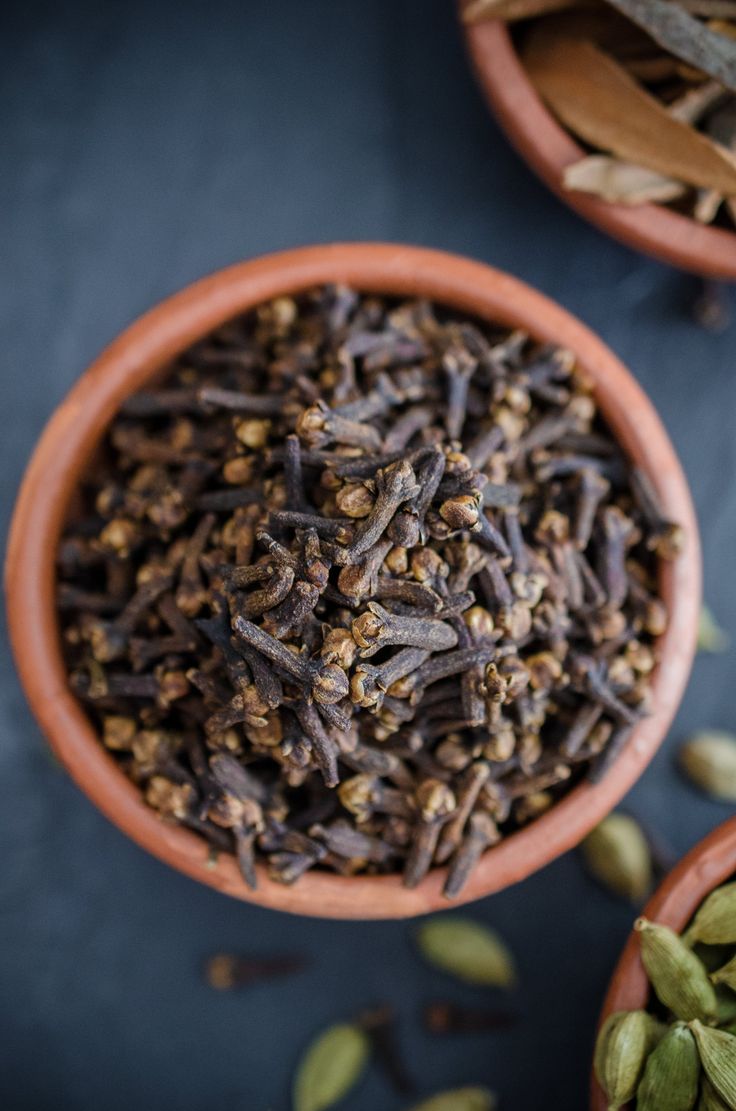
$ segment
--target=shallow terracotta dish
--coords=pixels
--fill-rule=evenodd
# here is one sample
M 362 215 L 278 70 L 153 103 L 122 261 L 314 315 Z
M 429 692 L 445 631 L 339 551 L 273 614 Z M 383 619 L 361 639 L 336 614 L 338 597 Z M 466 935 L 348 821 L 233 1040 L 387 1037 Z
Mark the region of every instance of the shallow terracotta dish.
M 570 347 L 592 380 L 601 410 L 626 450 L 651 477 L 667 516 L 683 525 L 687 539 L 683 555 L 663 568 L 661 590 L 671 613 L 669 627 L 660 644 L 661 660 L 653 680 L 653 713 L 639 724 L 614 767 L 599 785 L 580 784 L 544 816 L 488 852 L 466 886 L 461 901 L 474 900 L 525 878 L 576 844 L 615 805 L 643 771 L 661 741 L 679 703 L 693 658 L 700 596 L 700 560 L 697 527 L 687 485 L 676 456 L 655 411 L 630 374 L 597 337 L 563 309 L 515 279 L 476 262 L 430 250 L 382 244 L 349 244 L 304 248 L 243 263 L 214 274 L 176 294 L 131 325 L 86 372 L 51 419 L 28 466 L 13 519 L 5 574 L 11 637 L 19 673 L 35 715 L 59 757 L 83 791 L 119 827 L 156 856 L 198 880 L 237 897 L 292 912 L 330 917 L 385 918 L 415 915 L 451 905 L 441 896 L 444 869 L 435 870 L 416 890 L 405 890 L 398 876 L 346 878 L 312 871 L 291 888 L 270 882 L 262 868 L 257 892 L 248 891 L 232 858 L 222 853 L 214 866 L 208 866 L 206 845 L 194 833 L 162 823 L 99 743 L 93 726 L 68 688 L 54 600 L 56 546 L 79 479 L 121 401 L 160 373 L 174 356 L 224 321 L 274 296 L 293 293 L 321 283 L 340 281 L 366 292 L 426 297 L 468 314 L 527 330 L 536 338 Z
M 736 818 L 732 818 L 721 825 L 691 850 L 666 878 L 647 905 L 643 913 L 648 918 L 680 932 L 688 923 L 699 906 L 710 892 L 736 874 Z M 614 972 L 601 1015 L 600 1024 L 614 1011 L 645 1008 L 649 995 L 649 984 L 639 957 L 638 940 L 633 931 Z M 606 1111 L 607 1101 L 601 1088 L 593 1075 L 591 1089 L 591 1111 Z
M 736 281 L 736 231 L 705 225 L 660 205 L 630 206 L 608 202 L 582 192 L 565 189 L 561 181 L 564 169 L 584 156 L 585 152 L 576 141 L 557 121 L 537 94 L 520 61 L 507 26 L 498 20 L 463 25 L 472 62 L 485 97 L 508 137 L 519 153 L 555 193 L 574 210 L 621 242 L 667 263 L 709 278 Z

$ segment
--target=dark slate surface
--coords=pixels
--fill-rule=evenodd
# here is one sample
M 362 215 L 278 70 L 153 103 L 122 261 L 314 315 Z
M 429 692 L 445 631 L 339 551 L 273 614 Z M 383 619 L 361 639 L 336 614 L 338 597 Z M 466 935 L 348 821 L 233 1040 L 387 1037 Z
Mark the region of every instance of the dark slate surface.
M 736 633 L 734 473 L 734 327 L 717 336 L 698 329 L 687 313 L 697 283 L 606 240 L 553 199 L 513 154 L 487 113 L 470 76 L 450 0 L 269 0 L 148 5 L 141 1 L 44 5 L 32 1 L 4 11 L 0 51 L 2 154 L 0 202 L 3 284 L 0 296 L 3 400 L 0 481 L 4 529 L 21 471 L 46 418 L 87 363 L 119 330 L 149 305 L 210 270 L 278 247 L 345 238 L 374 238 L 435 245 L 489 261 L 538 285 L 600 332 L 636 374 L 658 406 L 689 473 L 703 529 L 707 593 L 723 624 Z M 144 854 L 104 820 L 53 763 L 23 700 L 6 651 L 1 664 L 0 1105 L 16 1111 L 200 1110 L 279 1111 L 288 1107 L 289 1077 L 301 1047 L 320 1028 L 367 1005 L 390 999 L 401 1015 L 401 1035 L 422 1093 L 475 1080 L 495 1087 L 508 1110 L 584 1109 L 592 1032 L 606 983 L 633 914 L 593 885 L 570 854 L 524 884 L 474 906 L 473 914 L 503 931 L 518 954 L 522 984 L 513 1001 L 524 1018 L 511 1033 L 437 1042 L 418 1031 L 420 1003 L 439 996 L 471 1003 L 480 997 L 422 966 L 411 949 L 411 924 L 352 924 L 289 918 L 233 902 L 191 882 Z M 699 661 L 672 735 L 627 802 L 683 853 L 729 813 L 686 788 L 673 769 L 672 752 L 690 727 L 734 725 L 733 655 Z M 242 995 L 217 995 L 200 982 L 200 961 L 218 949 L 309 952 L 312 967 L 294 979 Z M 345 1104 L 352 1111 L 398 1111 L 406 1105 L 373 1073 Z

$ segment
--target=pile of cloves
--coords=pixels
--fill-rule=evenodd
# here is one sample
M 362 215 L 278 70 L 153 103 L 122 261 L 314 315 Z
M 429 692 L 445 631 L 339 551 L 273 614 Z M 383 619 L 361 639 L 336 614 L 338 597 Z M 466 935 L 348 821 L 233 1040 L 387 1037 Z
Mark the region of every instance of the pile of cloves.
M 255 886 L 257 860 L 267 863 L 271 878 L 288 884 L 315 866 L 345 875 L 400 871 L 412 887 L 435 865 L 449 864 L 445 893 L 456 896 L 485 848 L 540 814 L 584 774 L 602 775 L 643 713 L 666 613 L 657 591 L 657 561 L 679 551 L 681 531 L 663 518 L 647 477 L 632 469 L 605 425 L 571 353 L 419 301 L 395 302 L 331 285 L 271 302 L 217 330 L 179 357 L 162 386 L 131 396 L 110 426 L 100 456 L 80 492 L 85 510 L 69 524 L 58 551 L 58 601 L 71 686 L 90 711 L 105 744 L 162 817 L 200 832 L 215 850 L 236 851 L 244 879 Z

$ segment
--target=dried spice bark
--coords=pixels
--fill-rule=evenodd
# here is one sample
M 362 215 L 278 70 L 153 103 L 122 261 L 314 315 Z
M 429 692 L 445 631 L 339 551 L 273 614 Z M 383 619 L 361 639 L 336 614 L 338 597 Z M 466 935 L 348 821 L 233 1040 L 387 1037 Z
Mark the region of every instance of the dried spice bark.
M 736 190 L 736 147 L 733 130 L 721 124 L 736 104 L 736 7 L 731 0 L 606 0 L 598 4 L 557 0 L 478 0 L 465 7 L 466 20 L 500 19 L 522 23 L 518 38 L 522 60 L 535 87 L 562 124 L 587 145 L 590 154 L 566 169 L 563 180 L 565 188 L 591 193 L 611 202 L 628 204 L 667 203 L 703 222 L 733 227 Z
M 702 134 L 672 116 L 660 102 L 646 92 L 624 69 L 593 43 L 571 39 L 549 40 L 547 35 L 533 36 L 524 53 L 524 60 L 532 80 L 564 124 L 587 142 L 651 170 L 677 179 L 687 185 L 712 188 L 728 195 L 736 193 L 736 160 Z
M 676 57 L 715 79 L 732 92 L 736 91 L 736 50 L 729 38 L 718 30 L 713 30 L 671 0 L 606 0 L 614 7 L 629 18 L 650 35 L 661 46 Z
M 282 297 L 219 329 L 178 358 L 162 387 L 130 397 L 108 431 L 101 460 L 80 491 L 85 510 L 68 527 L 58 551 L 58 600 L 71 685 L 99 727 L 101 739 L 162 818 L 195 829 L 218 850 L 235 852 L 246 883 L 256 885 L 256 861 L 266 862 L 273 879 L 289 884 L 314 867 L 345 874 L 398 871 L 414 886 L 434 864 L 449 864 L 446 894 L 456 896 L 485 849 L 545 810 L 583 774 L 602 775 L 646 707 L 655 641 L 667 619 L 656 588 L 658 558 L 678 551 L 680 530 L 664 521 L 644 477 L 630 472 L 569 352 L 457 316 L 423 301 L 398 303 L 326 286 L 294 298 Z

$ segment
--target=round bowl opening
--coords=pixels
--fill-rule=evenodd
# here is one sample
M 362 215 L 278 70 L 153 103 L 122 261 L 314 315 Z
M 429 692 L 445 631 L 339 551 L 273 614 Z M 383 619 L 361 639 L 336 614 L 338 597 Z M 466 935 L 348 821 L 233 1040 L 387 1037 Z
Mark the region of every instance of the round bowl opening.
M 472 261 L 437 251 L 381 244 L 341 244 L 298 249 L 233 266 L 184 289 L 133 323 L 90 367 L 52 417 L 29 464 L 15 510 L 7 558 L 6 585 L 11 638 L 20 676 L 35 714 L 57 754 L 81 788 L 106 815 L 139 844 L 177 869 L 228 894 L 273 908 L 325 917 L 383 918 L 415 915 L 471 901 L 518 882 L 576 844 L 619 800 L 639 776 L 661 742 L 680 700 L 694 652 L 700 593 L 700 563 L 697 527 L 687 485 L 672 447 L 654 409 L 628 371 L 593 333 L 555 303 L 509 276 Z M 601 413 L 628 454 L 649 475 L 667 516 L 681 523 L 688 539 L 683 554 L 662 569 L 662 594 L 670 613 L 669 625 L 659 644 L 660 660 L 653 682 L 653 712 L 637 726 L 623 752 L 601 784 L 580 783 L 547 813 L 485 854 L 459 899 L 450 903 L 441 895 L 445 869 L 434 869 L 416 890 L 405 890 L 398 875 L 348 878 L 312 871 L 291 888 L 269 881 L 261 868 L 258 891 L 249 892 L 229 854 L 210 861 L 207 845 L 194 833 L 162 823 L 101 745 L 85 712 L 68 689 L 54 598 L 56 548 L 80 478 L 123 399 L 159 375 L 175 355 L 225 321 L 279 294 L 291 294 L 328 282 L 345 282 L 361 292 L 407 297 L 419 296 L 503 326 L 523 328 L 538 340 L 570 347 L 592 382 Z

